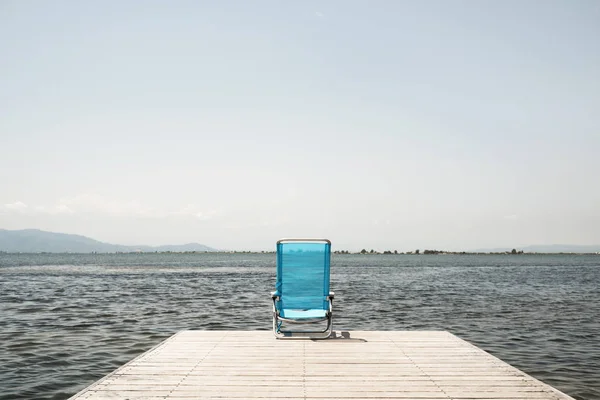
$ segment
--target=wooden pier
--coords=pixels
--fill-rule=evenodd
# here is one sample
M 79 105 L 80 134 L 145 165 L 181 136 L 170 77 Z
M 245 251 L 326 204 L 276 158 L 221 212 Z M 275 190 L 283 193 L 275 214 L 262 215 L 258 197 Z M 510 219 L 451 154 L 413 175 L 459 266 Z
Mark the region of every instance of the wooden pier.
M 573 399 L 448 332 L 438 331 L 365 331 L 335 332 L 335 338 L 320 341 L 304 340 L 276 340 L 270 331 L 181 331 L 75 395 L 71 399 L 85 400 L 232 399 L 373 399 L 470 399 L 537 399 Z

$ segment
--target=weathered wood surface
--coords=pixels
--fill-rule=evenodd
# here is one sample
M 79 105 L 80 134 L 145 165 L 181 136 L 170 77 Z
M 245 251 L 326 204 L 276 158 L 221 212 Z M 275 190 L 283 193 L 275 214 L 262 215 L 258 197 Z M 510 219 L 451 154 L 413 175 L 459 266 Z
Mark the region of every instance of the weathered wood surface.
M 276 340 L 269 331 L 181 331 L 71 398 L 73 399 L 105 400 L 112 399 L 147 400 L 170 399 L 249 399 L 264 398 L 293 400 L 298 399 L 470 399 L 536 399 L 573 399 L 448 332 L 428 331 L 400 331 L 336 332 L 336 338 L 321 341 L 301 340 Z

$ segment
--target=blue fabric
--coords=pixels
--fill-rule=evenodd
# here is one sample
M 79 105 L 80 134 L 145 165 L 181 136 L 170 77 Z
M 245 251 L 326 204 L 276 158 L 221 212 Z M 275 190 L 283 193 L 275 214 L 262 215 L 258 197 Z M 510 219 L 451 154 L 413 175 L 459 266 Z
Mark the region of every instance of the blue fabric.
M 329 306 L 328 297 L 330 285 L 330 244 L 326 242 L 310 242 L 288 242 L 278 243 L 277 250 L 277 275 L 276 290 L 280 295 L 280 300 L 276 305 L 282 316 L 287 312 L 288 318 L 316 318 L 303 316 L 309 314 L 290 314 L 291 311 L 317 310 L 322 316 Z
M 280 311 L 280 315 L 282 318 L 295 319 L 307 319 L 326 318 L 326 310 L 295 310 L 283 309 Z

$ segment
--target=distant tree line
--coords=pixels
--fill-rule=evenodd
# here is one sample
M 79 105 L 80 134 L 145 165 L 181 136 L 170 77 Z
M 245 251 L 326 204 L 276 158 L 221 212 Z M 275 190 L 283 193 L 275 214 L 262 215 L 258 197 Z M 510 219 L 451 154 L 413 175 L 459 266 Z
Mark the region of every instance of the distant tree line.
M 382 252 L 377 251 L 373 249 L 368 250 L 363 248 L 360 252 L 356 253 L 351 252 L 347 250 L 338 250 L 334 251 L 334 254 L 355 254 L 370 255 L 374 254 L 395 255 L 422 255 L 420 254 L 426 255 L 449 254 L 455 255 L 478 254 L 514 254 L 512 255 L 525 254 L 522 250 L 517 251 L 516 249 L 512 249 L 512 251 L 489 253 L 483 253 L 460 251 L 456 252 L 452 251 L 439 250 L 433 249 L 424 249 L 422 253 L 420 249 L 412 251 L 403 252 L 399 252 L 396 250 L 386 250 Z

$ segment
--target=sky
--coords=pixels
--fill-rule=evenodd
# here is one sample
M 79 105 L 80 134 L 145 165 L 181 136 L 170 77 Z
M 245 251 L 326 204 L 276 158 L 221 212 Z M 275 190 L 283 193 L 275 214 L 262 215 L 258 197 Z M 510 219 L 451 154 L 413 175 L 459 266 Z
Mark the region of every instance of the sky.
M 418 249 L 462 250 L 544 244 L 600 244 L 600 2 L 594 0 L 410 1 L 236 1 L 62 1 L 2 0 L 0 10 L 0 229 L 32 228 L 85 235 L 109 243 L 158 245 L 196 242 L 220 249 L 273 250 L 277 239 L 285 237 L 329 237 L 335 249 L 413 250 Z

